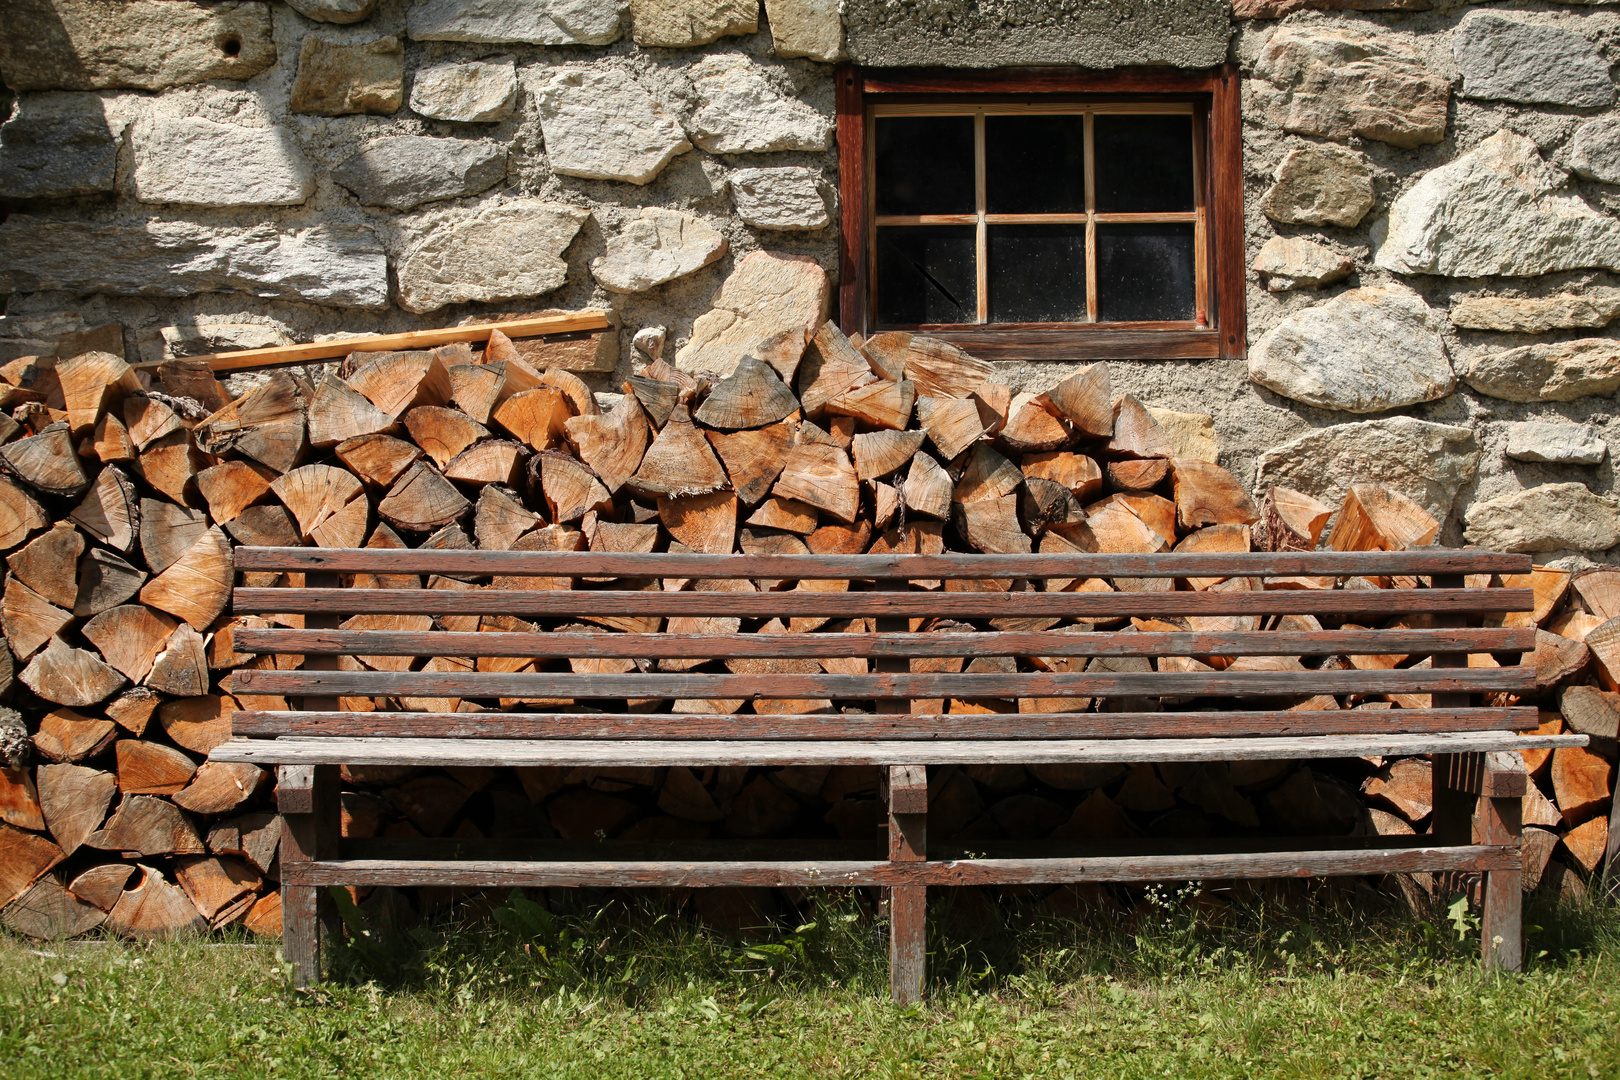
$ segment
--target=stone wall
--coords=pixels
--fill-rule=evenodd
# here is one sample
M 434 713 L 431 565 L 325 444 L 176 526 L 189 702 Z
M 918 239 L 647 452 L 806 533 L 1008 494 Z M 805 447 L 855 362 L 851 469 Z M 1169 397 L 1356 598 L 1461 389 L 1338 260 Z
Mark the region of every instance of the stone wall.
M 12 0 L 0 49 L 0 75 L 18 98 L 0 134 L 0 291 L 12 294 L 0 328 L 0 358 L 62 348 L 90 327 L 121 323 L 127 353 L 146 357 L 440 325 L 504 312 L 610 306 L 621 327 L 616 370 L 589 377 L 613 390 L 636 362 L 631 335 L 661 325 L 683 365 L 724 368 L 785 290 L 796 310 L 827 302 L 838 264 L 832 61 L 996 66 L 1014 63 L 1241 65 L 1244 87 L 1250 362 L 1113 363 L 1114 385 L 1161 406 L 1213 416 L 1225 466 L 1258 484 L 1279 480 L 1335 501 L 1350 479 L 1384 479 L 1448 519 L 1442 538 L 1604 560 L 1620 542 L 1611 457 L 1620 351 L 1606 326 L 1620 310 L 1620 126 L 1608 52 L 1620 42 L 1620 13 L 1599 4 L 1430 0 L 980 0 L 574 0 L 302 0 L 203 4 L 180 0 Z M 1073 364 L 1002 364 L 1009 382 L 1051 385 Z

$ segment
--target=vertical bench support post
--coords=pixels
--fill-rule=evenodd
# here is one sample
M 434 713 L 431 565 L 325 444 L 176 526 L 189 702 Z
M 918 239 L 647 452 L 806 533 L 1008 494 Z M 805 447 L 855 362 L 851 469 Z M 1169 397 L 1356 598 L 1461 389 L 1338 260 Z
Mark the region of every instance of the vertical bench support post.
M 1522 967 L 1522 868 L 1516 866 L 1512 869 L 1486 871 L 1482 923 L 1482 962 L 1487 969 L 1516 972 Z M 1527 790 L 1528 780 L 1521 754 L 1511 751 L 1496 751 L 1484 754 L 1483 785 L 1479 809 L 1483 844 L 1519 847 L 1521 840 L 1522 799 Z
M 891 999 L 898 1004 L 906 1005 L 922 1000 L 926 972 L 926 885 L 904 885 L 891 888 L 889 901 L 891 934 Z M 889 857 L 890 862 L 920 862 L 926 860 L 927 780 L 925 766 L 892 766 L 888 769 Z

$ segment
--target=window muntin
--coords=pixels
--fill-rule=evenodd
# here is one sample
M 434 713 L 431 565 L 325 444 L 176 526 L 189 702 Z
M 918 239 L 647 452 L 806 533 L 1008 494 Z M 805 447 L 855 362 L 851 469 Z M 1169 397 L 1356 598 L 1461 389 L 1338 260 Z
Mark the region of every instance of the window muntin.
M 1211 305 L 1204 198 L 1202 114 L 1191 103 L 967 103 L 879 104 L 870 106 L 869 251 L 874 252 L 869 301 L 877 329 L 924 326 L 1125 324 L 1203 328 Z

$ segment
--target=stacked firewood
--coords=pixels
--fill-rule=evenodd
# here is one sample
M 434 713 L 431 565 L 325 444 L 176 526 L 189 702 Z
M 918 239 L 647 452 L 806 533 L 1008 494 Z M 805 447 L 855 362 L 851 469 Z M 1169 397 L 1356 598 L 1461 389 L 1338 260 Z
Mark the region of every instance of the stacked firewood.
M 1255 500 L 1203 447 L 1180 446 L 1143 403 L 1113 393 L 1105 364 L 1082 369 L 1042 393 L 1013 392 L 987 364 L 942 341 L 897 332 L 850 340 L 832 325 L 767 340 L 725 377 L 687 373 L 655 358 L 613 394 L 595 393 L 571 372 L 535 366 L 497 330 L 485 345 L 350 356 L 333 371 L 276 370 L 234 401 L 203 364 L 178 361 L 160 368 L 157 385 L 110 353 L 12 361 L 0 373 L 0 551 L 7 558 L 1 679 L 15 698 L 0 787 L 0 921 L 24 933 L 57 937 L 104 925 L 135 936 L 241 923 L 259 933 L 279 933 L 273 777 L 253 765 L 205 763 L 239 708 L 284 708 L 281 699 L 232 695 L 232 667 L 298 666 L 301 656 L 253 657 L 234 651 L 233 631 L 267 621 L 229 613 L 233 545 L 783 553 L 1106 552 L 1313 550 L 1397 549 L 1431 542 L 1440 524 L 1419 505 L 1379 484 L 1356 485 L 1338 509 L 1280 487 Z M 678 838 L 794 836 L 873 841 L 883 820 L 876 769 L 344 769 L 343 830 L 348 837 Z M 1283 832 L 1423 832 L 1431 808 L 1425 759 L 1337 763 L 950 767 L 932 777 L 931 835 L 969 845 L 999 838 L 1110 838 Z M 1550 864 L 1591 873 L 1604 855 L 1620 695 L 1620 572 L 1535 571 L 1538 683 L 1546 730 L 1591 733 L 1594 749 L 1527 753 L 1538 784 L 1524 805 L 1532 883 Z M 577 618 L 529 623 L 510 617 L 356 616 L 349 628 L 714 632 L 745 628 L 740 620 L 594 616 L 583 598 Z M 1242 590 L 1260 586 L 1249 579 L 922 582 L 929 589 Z M 803 713 L 860 707 L 861 702 L 627 701 L 630 711 Z M 853 660 L 658 661 L 663 671 L 864 672 Z M 1141 701 L 917 701 L 917 711 L 1038 712 L 1145 706 Z M 981 658 L 966 670 L 1145 670 L 1149 659 Z M 845 589 L 848 582 L 647 581 L 646 588 Z M 868 631 L 864 620 L 754 619 L 760 633 Z M 478 701 L 348 698 L 344 709 L 479 710 Z M 1127 620 L 989 619 L 988 628 L 1079 632 Z M 1401 708 L 1428 704 L 1421 694 L 1386 699 L 1312 697 L 1297 708 Z M 1178 670 L 1304 666 L 1294 657 L 1159 661 Z M 1290 578 L 1266 588 L 1413 588 L 1414 580 Z M 480 581 L 358 576 L 352 587 L 479 588 Z M 472 667 L 468 659 L 343 658 L 347 668 Z M 1129 620 L 1140 629 L 1259 628 L 1252 619 Z M 1364 668 L 1412 664 L 1407 656 L 1345 656 L 1305 662 Z M 525 578 L 488 587 L 592 588 L 594 583 Z M 575 660 L 574 670 L 633 669 L 634 661 Z M 249 573 L 246 585 L 297 584 L 288 576 Z M 962 659 L 915 662 L 928 670 L 964 671 Z M 512 671 L 537 662 L 494 658 L 477 664 Z M 1311 617 L 1288 616 L 1279 629 L 1320 629 Z M 407 902 L 382 889 L 366 901 L 383 907 Z M 968 624 L 917 620 L 918 629 L 948 631 Z M 447 899 L 424 888 L 418 910 Z

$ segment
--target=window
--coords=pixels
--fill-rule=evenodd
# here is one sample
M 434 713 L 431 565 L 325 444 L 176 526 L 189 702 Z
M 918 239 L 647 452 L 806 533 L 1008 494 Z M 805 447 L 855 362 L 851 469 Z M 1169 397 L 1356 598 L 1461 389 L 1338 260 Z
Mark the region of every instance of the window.
M 1242 205 L 1235 73 L 1221 72 L 998 72 L 938 74 L 841 70 L 839 130 L 844 247 L 839 316 L 846 333 L 920 329 L 992 359 L 1192 358 L 1243 355 Z

